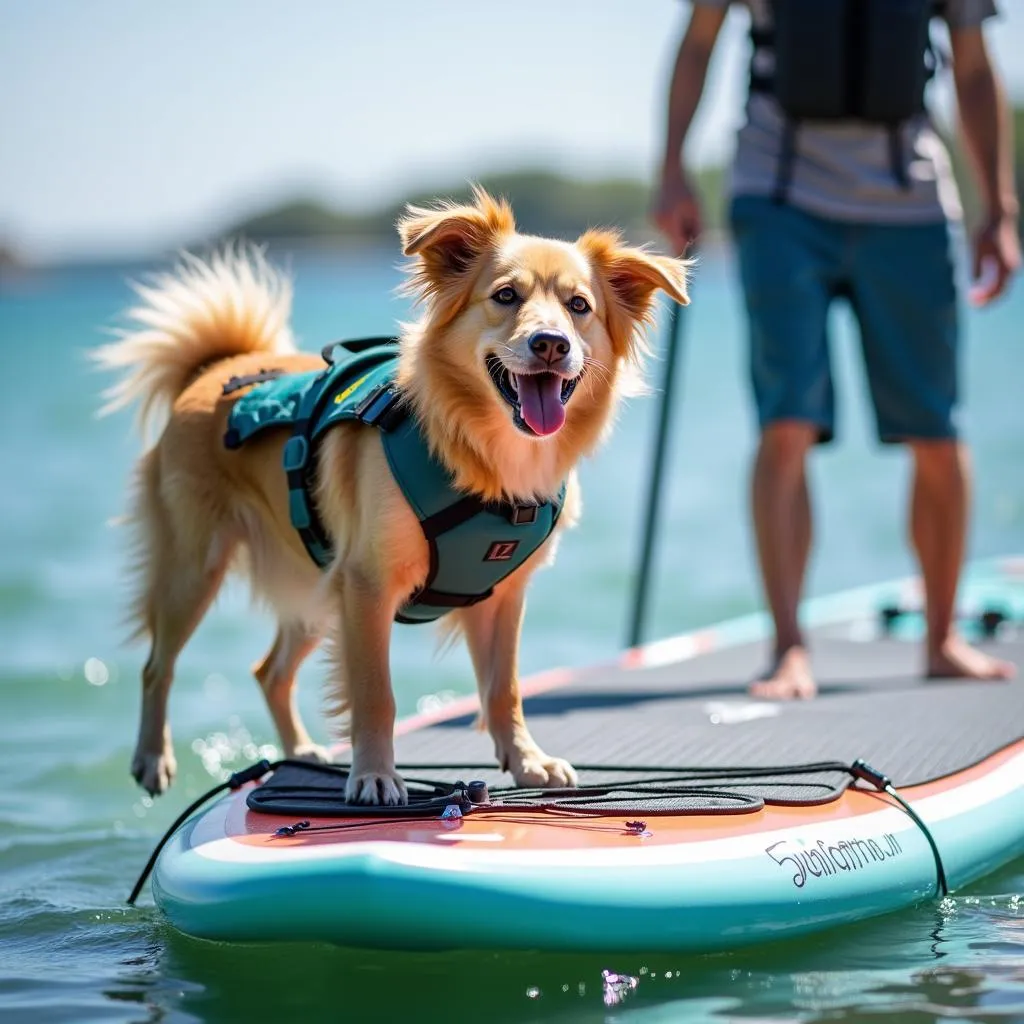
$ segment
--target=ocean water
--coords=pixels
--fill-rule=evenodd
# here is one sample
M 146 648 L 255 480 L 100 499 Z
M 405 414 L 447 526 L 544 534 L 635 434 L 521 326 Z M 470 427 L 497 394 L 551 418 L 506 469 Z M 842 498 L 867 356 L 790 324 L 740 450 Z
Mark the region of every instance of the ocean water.
M 135 733 L 143 649 L 123 646 L 122 538 L 110 522 L 121 511 L 125 481 L 138 447 L 128 414 L 97 421 L 98 392 L 106 382 L 84 358 L 131 299 L 126 279 L 144 268 L 98 267 L 5 278 L 0 284 L 0 629 L 0 1021 L 56 1021 L 827 1021 L 1024 1020 L 1024 859 L 946 901 L 811 939 L 715 956 L 480 954 L 395 955 L 312 946 L 229 947 L 191 940 L 165 925 L 147 897 L 133 910 L 123 901 L 155 841 L 185 802 L 212 785 L 218 766 L 239 766 L 276 738 L 247 667 L 267 648 L 273 625 L 238 586 L 229 587 L 182 655 L 170 706 L 180 772 L 172 792 L 152 802 L 127 774 Z M 711 255 L 700 266 L 685 324 L 648 636 L 662 636 L 760 608 L 746 517 L 746 469 L 754 438 L 745 385 L 743 322 L 729 262 Z M 626 626 L 657 400 L 653 395 L 625 407 L 612 440 L 583 468 L 585 519 L 564 541 L 556 567 L 536 577 L 521 652 L 525 672 L 604 659 L 621 647 Z M 818 541 L 808 587 L 811 595 L 907 574 L 914 568 L 905 543 L 906 457 L 875 444 L 849 317 L 836 312 L 836 360 L 841 394 L 840 443 L 815 455 L 812 468 Z M 1024 551 L 1024 286 L 994 310 L 967 313 L 966 403 L 977 481 L 969 554 L 983 557 Z M 332 338 L 388 331 L 409 310 L 392 293 L 398 281 L 394 252 L 295 254 L 297 334 L 313 350 Z M 393 665 L 401 714 L 472 691 L 468 659 L 459 651 L 437 659 L 429 630 L 397 629 Z M 302 704 L 315 737 L 328 738 L 319 705 L 323 664 L 315 657 L 302 669 Z M 637 980 L 614 984 L 603 971 Z

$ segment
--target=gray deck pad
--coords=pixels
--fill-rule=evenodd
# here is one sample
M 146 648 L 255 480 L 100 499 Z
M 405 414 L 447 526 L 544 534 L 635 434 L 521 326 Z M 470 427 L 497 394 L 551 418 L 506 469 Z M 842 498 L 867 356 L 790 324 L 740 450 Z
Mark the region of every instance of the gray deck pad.
M 827 761 L 848 764 L 859 758 L 888 775 L 898 787 L 914 785 L 956 773 L 1024 737 L 1024 636 L 1021 632 L 980 645 L 1023 669 L 1017 679 L 1009 682 L 921 679 L 921 645 L 896 639 L 859 640 L 850 625 L 817 629 L 810 640 L 820 694 L 812 701 L 768 702 L 749 697 L 746 688 L 768 662 L 767 646 L 752 644 L 725 649 L 663 667 L 635 670 L 612 668 L 582 670 L 568 685 L 526 699 L 525 710 L 530 730 L 542 748 L 579 766 L 613 766 L 636 773 L 585 767 L 579 772 L 581 785 L 650 777 L 649 767 L 710 769 L 779 767 L 774 778 L 741 780 L 697 774 L 689 784 L 703 788 L 756 795 L 771 803 L 818 803 L 836 796 L 851 782 L 841 771 L 786 777 L 785 767 Z M 397 762 L 405 773 L 423 778 L 482 778 L 492 787 L 511 785 L 511 777 L 496 770 L 490 738 L 473 727 L 475 716 L 466 714 L 399 737 L 396 743 Z

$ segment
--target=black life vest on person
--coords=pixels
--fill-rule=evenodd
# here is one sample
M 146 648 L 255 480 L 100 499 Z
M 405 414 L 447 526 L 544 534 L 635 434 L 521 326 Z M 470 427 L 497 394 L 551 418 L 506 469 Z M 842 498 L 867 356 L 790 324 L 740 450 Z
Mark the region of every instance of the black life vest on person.
M 801 120 L 856 121 L 887 127 L 893 176 L 900 187 L 909 188 L 905 157 L 901 150 L 900 125 L 925 111 L 925 87 L 935 71 L 937 57 L 929 38 L 929 20 L 943 9 L 941 0 L 769 0 L 774 23 L 770 29 L 750 27 L 755 53 L 751 64 L 750 91 L 774 95 L 786 118 L 779 160 L 774 197 L 779 203 L 786 199 L 796 150 L 797 131 Z M 775 55 L 775 72 L 766 74 L 756 68 L 756 49 L 770 46 Z

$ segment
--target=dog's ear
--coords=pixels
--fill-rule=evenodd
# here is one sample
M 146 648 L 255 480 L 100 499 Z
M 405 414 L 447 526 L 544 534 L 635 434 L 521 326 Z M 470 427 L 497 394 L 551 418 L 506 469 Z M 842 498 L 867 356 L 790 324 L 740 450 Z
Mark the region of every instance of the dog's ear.
M 647 319 L 656 293 L 660 289 L 681 304 L 688 305 L 687 278 L 691 261 L 654 254 L 641 249 L 623 244 L 618 233 L 591 229 L 578 240 L 577 244 L 602 276 L 626 314 L 637 321 Z
M 409 285 L 411 291 L 423 300 L 448 301 L 467 289 L 473 278 L 473 270 L 498 237 L 514 232 L 515 224 L 510 206 L 503 200 L 496 200 L 480 187 L 473 187 L 473 204 L 443 204 L 431 209 L 409 206 L 397 225 L 405 256 L 414 257 Z
M 687 279 L 691 261 L 655 254 L 623 243 L 619 233 L 602 230 L 590 230 L 580 237 L 576 244 L 588 259 L 604 286 L 608 307 L 608 324 L 613 344 L 620 354 L 626 355 L 641 326 L 651 322 L 657 291 L 663 291 L 680 304 L 688 305 Z

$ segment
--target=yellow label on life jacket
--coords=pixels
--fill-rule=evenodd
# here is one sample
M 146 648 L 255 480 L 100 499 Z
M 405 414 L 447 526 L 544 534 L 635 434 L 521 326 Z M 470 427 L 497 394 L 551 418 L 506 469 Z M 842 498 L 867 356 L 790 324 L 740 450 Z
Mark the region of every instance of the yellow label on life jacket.
M 366 374 L 358 379 L 334 397 L 334 404 L 340 404 L 362 385 L 368 378 L 371 374 Z

